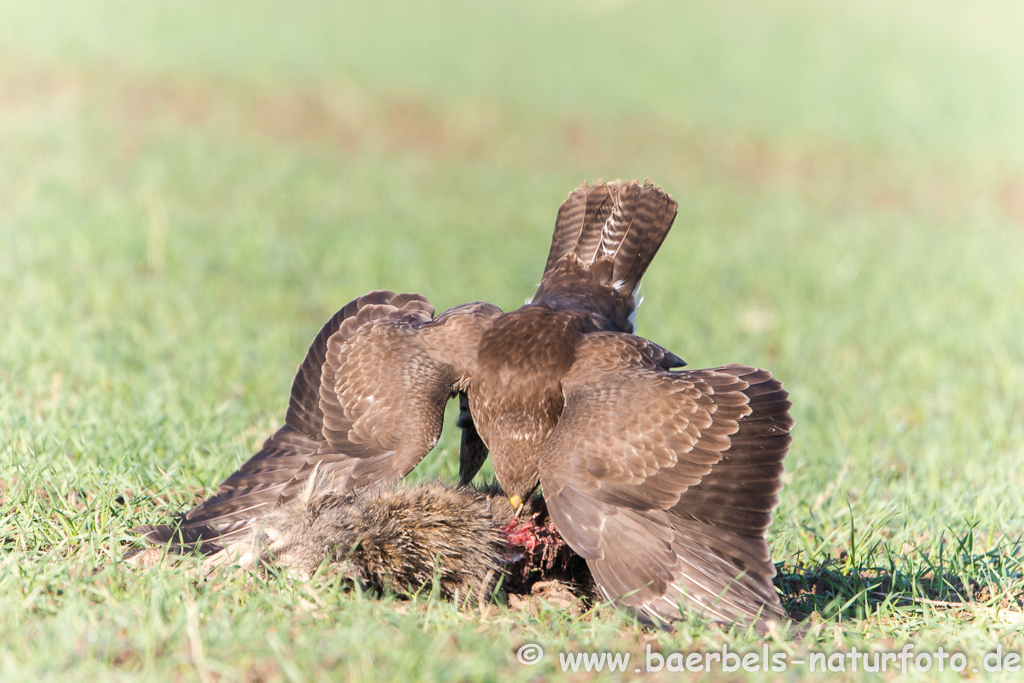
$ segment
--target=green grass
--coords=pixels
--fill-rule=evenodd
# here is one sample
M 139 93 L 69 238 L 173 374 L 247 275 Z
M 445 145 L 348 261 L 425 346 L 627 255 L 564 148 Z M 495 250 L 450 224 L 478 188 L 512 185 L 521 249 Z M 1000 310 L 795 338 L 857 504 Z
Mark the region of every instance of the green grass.
M 977 669 L 988 650 L 1024 648 L 1024 304 L 1024 49 L 1019 2 L 884 2 L 586 3 L 244 3 L 90 1 L 0 2 L 0 676 L 5 680 L 172 679 L 540 680 L 560 676 L 557 651 L 631 652 L 769 648 L 790 653 L 944 648 L 964 652 Z M 788 608 L 811 617 L 806 633 L 766 637 L 692 622 L 673 635 L 649 633 L 608 608 L 578 619 L 553 609 L 529 615 L 497 605 L 485 616 L 425 596 L 411 602 L 351 594 L 323 576 L 308 583 L 222 574 L 203 582 L 186 566 L 140 571 L 120 562 L 133 525 L 165 519 L 235 469 L 281 421 L 292 373 L 320 324 L 347 301 L 374 287 L 422 292 L 440 309 L 474 299 L 517 307 L 538 282 L 556 208 L 582 179 L 650 176 L 680 200 L 677 224 L 646 278 L 637 329 L 700 367 L 735 361 L 769 367 L 791 391 L 798 428 L 770 541 Z M 455 476 L 454 428 L 414 476 Z M 537 667 L 520 666 L 514 654 L 526 642 L 540 643 L 549 655 Z M 793 667 L 779 678 L 815 677 Z

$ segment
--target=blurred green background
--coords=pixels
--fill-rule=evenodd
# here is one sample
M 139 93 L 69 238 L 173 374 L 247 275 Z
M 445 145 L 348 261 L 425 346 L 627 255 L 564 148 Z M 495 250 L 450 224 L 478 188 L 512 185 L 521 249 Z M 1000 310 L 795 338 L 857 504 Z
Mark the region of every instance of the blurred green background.
M 74 648 L 52 640 L 122 609 L 151 625 L 144 596 L 179 579 L 114 570 L 123 596 L 70 599 L 65 593 L 83 571 L 121 557 L 132 524 L 161 520 L 234 470 L 282 420 L 291 376 L 320 325 L 347 301 L 375 287 L 423 293 L 440 309 L 475 299 L 516 308 L 539 282 L 557 205 L 583 179 L 650 177 L 680 201 L 676 225 L 645 280 L 637 331 L 672 349 L 696 368 L 736 361 L 770 368 L 790 389 L 798 425 L 770 544 L 784 572 L 835 564 L 847 579 L 885 572 L 946 585 L 942 552 L 958 558 L 962 584 L 996 585 L 988 596 L 1019 595 L 1024 478 L 1024 46 L 1024 5 L 1010 1 L 954 2 L 535 2 L 187 2 L 107 0 L 0 2 L 0 571 L 0 632 L 7 619 L 5 671 L 67 675 Z M 108 651 L 82 645 L 96 672 L 204 675 L 193 650 L 177 659 L 154 655 L 131 639 L 134 627 Z M 344 669 L 347 676 L 390 674 L 464 678 L 538 674 L 480 654 L 477 668 L 445 670 L 452 646 L 412 663 L 380 655 L 376 666 Z M 865 619 L 865 639 L 939 628 L 930 616 L 915 624 L 891 602 L 883 614 L 854 586 L 854 603 L 813 610 Z M 282 660 L 299 661 L 298 677 L 336 669 L 293 639 L 282 654 L 260 635 L 268 678 L 287 673 Z M 241 627 L 218 629 L 228 678 L 252 663 Z M 456 430 L 450 428 L 416 477 L 454 476 Z M 975 628 L 963 647 L 988 647 L 995 617 L 976 615 L 949 633 Z M 171 651 L 190 639 L 185 611 L 167 605 Z M 232 619 L 261 635 L 265 624 L 238 601 Z M 341 607 L 330 629 L 370 629 L 360 618 Z M 506 652 L 509 634 L 478 635 L 481 651 Z M 544 638 L 583 638 L 542 622 Z M 622 622 L 610 627 L 587 643 L 614 642 Z

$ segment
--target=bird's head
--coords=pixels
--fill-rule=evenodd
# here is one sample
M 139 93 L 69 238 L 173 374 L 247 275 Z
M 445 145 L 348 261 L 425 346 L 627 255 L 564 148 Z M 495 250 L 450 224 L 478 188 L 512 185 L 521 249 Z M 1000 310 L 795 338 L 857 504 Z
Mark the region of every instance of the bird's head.
M 513 468 L 499 467 L 500 458 L 495 460 L 495 474 L 508 499 L 514 513 L 518 516 L 524 508 L 539 484 L 539 477 L 536 467 L 536 462 L 518 462 L 513 461 Z M 520 470 L 513 469 L 516 463 L 524 468 Z
M 487 442 L 491 449 L 491 457 L 496 477 L 514 510 L 520 509 L 540 483 L 539 467 L 541 451 L 555 421 L 526 410 L 507 410 L 496 417 L 488 427 Z

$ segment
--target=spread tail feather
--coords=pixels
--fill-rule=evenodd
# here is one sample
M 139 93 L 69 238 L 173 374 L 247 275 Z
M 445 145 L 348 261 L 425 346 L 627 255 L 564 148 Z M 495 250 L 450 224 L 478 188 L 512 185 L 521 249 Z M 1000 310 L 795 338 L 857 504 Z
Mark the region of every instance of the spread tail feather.
M 606 319 L 612 328 L 630 332 L 637 303 L 634 298 L 641 279 L 668 233 L 676 214 L 677 204 L 669 195 L 648 180 L 644 182 L 615 180 L 607 183 L 583 184 L 572 192 L 560 208 L 544 273 L 533 303 L 542 303 L 557 308 L 585 308 Z

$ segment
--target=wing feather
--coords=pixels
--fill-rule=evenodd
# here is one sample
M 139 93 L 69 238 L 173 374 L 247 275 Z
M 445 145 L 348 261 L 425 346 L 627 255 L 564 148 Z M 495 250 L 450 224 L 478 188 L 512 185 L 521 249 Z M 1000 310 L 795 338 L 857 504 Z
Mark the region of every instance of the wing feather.
M 775 572 L 764 537 L 777 501 L 783 460 L 791 443 L 788 395 L 766 370 L 737 365 L 701 370 L 668 372 L 632 336 L 618 333 L 589 334 L 578 350 L 576 361 L 563 381 L 566 403 L 560 421 L 546 444 L 541 459 L 542 484 L 552 518 L 568 544 L 586 559 L 602 592 L 616 603 L 637 610 L 643 618 L 663 624 L 679 618 L 681 605 L 686 612 L 724 621 L 782 618 L 781 604 L 771 582 Z
M 445 402 L 453 395 L 474 356 L 476 338 L 488 320 L 501 311 L 487 304 L 472 304 L 452 309 L 434 319 L 432 305 L 420 295 L 372 292 L 346 305 L 321 328 L 296 372 L 284 426 L 264 443 L 263 448 L 220 484 L 215 494 L 186 514 L 173 526 L 145 527 L 138 530 L 155 542 L 200 541 L 205 551 L 242 532 L 258 518 L 299 493 L 315 470 L 332 479 L 336 489 L 343 490 L 397 480 L 409 472 L 435 444 L 441 431 Z

